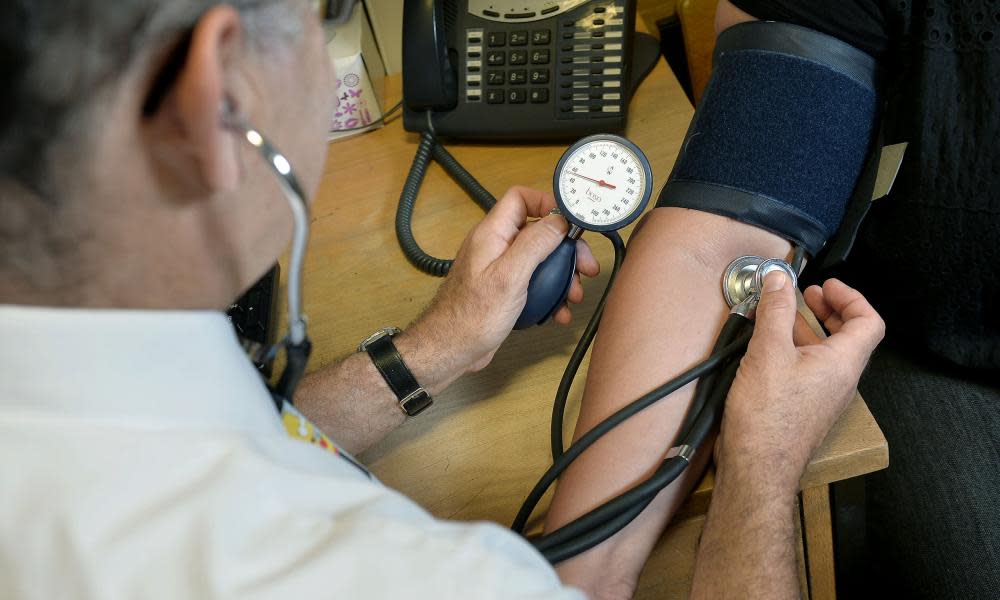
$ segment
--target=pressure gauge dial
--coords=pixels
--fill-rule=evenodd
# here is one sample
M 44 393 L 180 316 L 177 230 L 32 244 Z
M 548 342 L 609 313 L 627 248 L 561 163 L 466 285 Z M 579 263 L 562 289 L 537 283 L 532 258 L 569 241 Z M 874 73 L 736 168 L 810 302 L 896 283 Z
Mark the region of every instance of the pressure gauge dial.
M 599 134 L 584 138 L 567 149 L 557 165 L 553 186 L 558 207 L 565 218 L 573 225 L 589 231 L 606 231 L 620 229 L 635 220 L 646 207 L 652 192 L 652 174 L 648 159 L 636 145 L 617 135 Z

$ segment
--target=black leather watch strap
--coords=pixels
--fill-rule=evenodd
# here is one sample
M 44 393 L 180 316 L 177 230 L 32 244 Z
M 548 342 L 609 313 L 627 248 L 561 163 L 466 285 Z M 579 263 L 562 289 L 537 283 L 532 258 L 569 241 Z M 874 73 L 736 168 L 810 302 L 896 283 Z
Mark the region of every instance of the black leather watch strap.
M 367 352 L 375 366 L 398 399 L 401 410 L 409 416 L 415 416 L 431 405 L 433 401 L 430 395 L 421 387 L 412 374 L 392 341 L 392 336 L 400 330 L 387 328 L 373 334 L 360 345 L 359 349 Z

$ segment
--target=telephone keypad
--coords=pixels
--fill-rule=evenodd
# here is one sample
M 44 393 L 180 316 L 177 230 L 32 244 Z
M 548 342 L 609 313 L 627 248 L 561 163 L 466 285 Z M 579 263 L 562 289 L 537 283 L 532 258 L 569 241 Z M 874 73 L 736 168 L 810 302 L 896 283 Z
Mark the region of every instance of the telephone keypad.
M 630 29 L 634 20 L 628 0 L 595 0 L 586 2 L 546 0 L 536 14 L 529 16 L 530 8 L 510 12 L 486 10 L 486 3 L 468 16 L 460 11 L 456 31 L 460 47 L 450 49 L 458 52 L 461 96 L 470 106 L 458 112 L 451 126 L 461 133 L 474 131 L 483 122 L 482 132 L 501 137 L 506 136 L 507 118 L 515 132 L 540 132 L 546 135 L 595 129 L 598 123 L 574 123 L 566 121 L 604 119 L 613 127 L 623 122 L 628 96 L 626 89 Z M 502 119 L 487 123 L 490 113 Z
M 530 101 L 533 103 L 546 103 L 548 100 L 548 88 L 542 87 L 537 88 L 532 88 L 530 94 Z
M 528 41 L 528 31 L 512 31 L 510 34 L 510 46 L 520 46 L 527 45 Z
M 523 69 L 513 69 L 509 71 L 509 84 L 522 84 L 526 83 L 527 79 L 527 70 Z
M 550 44 L 551 34 L 550 30 L 536 30 L 531 32 L 531 41 L 532 45 L 541 45 Z
M 507 93 L 507 99 L 510 103 L 515 104 L 524 103 L 526 99 L 526 90 L 523 88 L 510 88 Z
M 494 104 L 548 104 L 559 119 L 592 118 L 593 113 L 621 114 L 623 110 L 622 77 L 623 41 L 626 25 L 624 17 L 627 0 L 603 0 L 557 20 L 513 24 L 498 31 L 489 31 L 493 26 L 470 27 L 464 31 L 465 87 L 467 101 Z M 520 13 L 509 18 L 521 17 Z

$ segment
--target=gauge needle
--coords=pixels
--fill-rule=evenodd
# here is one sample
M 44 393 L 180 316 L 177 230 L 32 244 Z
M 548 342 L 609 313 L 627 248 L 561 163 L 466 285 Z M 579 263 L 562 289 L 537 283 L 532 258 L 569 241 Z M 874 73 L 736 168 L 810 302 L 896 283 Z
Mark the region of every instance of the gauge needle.
M 574 172 L 574 176 L 596 183 L 601 187 L 605 187 L 611 189 L 616 189 L 616 186 L 605 181 L 603 179 L 599 180 L 575 173 Z

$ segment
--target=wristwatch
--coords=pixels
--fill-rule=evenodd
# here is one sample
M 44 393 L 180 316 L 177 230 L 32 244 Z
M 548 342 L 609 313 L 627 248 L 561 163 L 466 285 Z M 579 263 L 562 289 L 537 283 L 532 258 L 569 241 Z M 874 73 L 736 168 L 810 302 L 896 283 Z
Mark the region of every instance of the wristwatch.
M 401 330 L 394 327 L 381 328 L 361 342 L 358 347 L 358 352 L 367 352 L 373 363 L 397 398 L 401 409 L 408 417 L 416 416 L 432 404 L 433 400 L 428 392 L 417 382 L 393 343 L 392 336 L 399 334 Z

